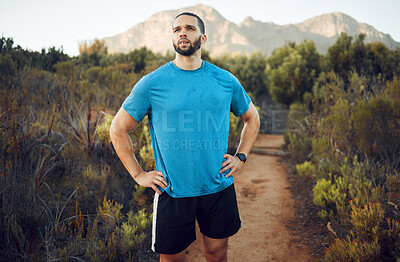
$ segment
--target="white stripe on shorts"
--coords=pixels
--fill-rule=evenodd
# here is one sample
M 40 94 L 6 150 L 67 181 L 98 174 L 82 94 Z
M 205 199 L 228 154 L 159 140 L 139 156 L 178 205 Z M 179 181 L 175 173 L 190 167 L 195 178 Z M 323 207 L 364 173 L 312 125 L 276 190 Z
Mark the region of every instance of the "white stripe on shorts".
M 153 204 L 153 211 L 152 228 L 152 245 L 151 249 L 155 252 L 155 248 L 156 234 L 156 220 L 157 216 L 158 202 L 159 194 L 157 193 L 156 192 L 154 197 Z

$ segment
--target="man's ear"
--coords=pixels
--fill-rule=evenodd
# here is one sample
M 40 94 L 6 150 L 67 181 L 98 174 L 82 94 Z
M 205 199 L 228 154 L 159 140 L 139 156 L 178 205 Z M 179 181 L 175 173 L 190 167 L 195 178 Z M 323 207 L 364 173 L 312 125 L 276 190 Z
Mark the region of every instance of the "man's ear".
M 207 37 L 204 33 L 201 37 L 201 44 L 205 44 L 207 41 Z

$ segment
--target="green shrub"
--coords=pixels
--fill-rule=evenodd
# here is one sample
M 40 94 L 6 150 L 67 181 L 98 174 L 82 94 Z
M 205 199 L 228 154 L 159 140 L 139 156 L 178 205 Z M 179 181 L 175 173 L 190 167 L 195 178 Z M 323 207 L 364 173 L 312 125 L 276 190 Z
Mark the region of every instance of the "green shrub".
M 308 116 L 308 112 L 307 107 L 303 104 L 299 103 L 295 103 L 291 105 L 290 104 L 290 108 L 288 116 L 288 121 L 289 129 L 292 130 L 297 130 L 308 131 L 304 128 L 306 128 L 306 117 Z
M 346 205 L 346 200 L 347 200 L 349 184 L 343 177 L 334 176 L 330 176 L 330 180 L 322 179 L 318 180 L 316 184 L 313 189 L 314 195 L 313 202 L 323 210 L 318 213 L 321 218 L 325 219 L 329 217 L 334 218 L 333 216 L 344 209 Z
M 400 257 L 398 244 L 400 243 L 400 222 L 388 219 L 386 224 L 384 221 L 384 210 L 379 203 L 369 203 L 365 205 L 360 205 L 359 200 L 355 199 L 354 201 L 350 201 L 351 211 L 351 224 L 352 228 L 345 239 L 339 239 L 335 233 L 336 238 L 327 251 L 324 257 L 324 261 L 382 261 L 383 256 L 388 261 L 394 261 Z
M 284 147 L 288 151 L 290 156 L 298 163 L 302 163 L 309 159 L 309 155 L 311 151 L 312 138 L 310 136 L 308 132 L 310 128 L 309 124 L 310 124 L 307 120 L 308 112 L 305 106 L 301 104 L 297 103 L 290 106 L 290 110 L 288 116 L 288 122 L 287 129 L 283 134 L 285 144 Z
M 397 172 L 393 172 L 395 173 L 393 174 L 388 173 L 386 176 L 385 187 L 391 196 L 392 195 L 393 195 L 393 199 L 398 200 L 400 200 L 400 176 Z
M 301 163 L 308 160 L 311 152 L 311 148 L 312 140 L 306 133 L 302 133 L 286 132 L 285 135 L 286 147 L 292 159 L 294 159 L 297 163 Z
M 131 209 L 135 209 L 135 210 L 139 209 L 144 208 L 146 207 L 149 201 L 151 201 L 151 197 L 147 194 L 149 190 L 152 194 L 151 195 L 151 196 L 155 195 L 153 193 L 154 192 L 152 189 L 146 190 L 146 188 L 136 184 L 135 186 L 135 190 L 132 196 L 132 200 L 130 201 L 130 205 Z
M 338 99 L 332 109 L 331 114 L 324 119 L 324 124 L 327 126 L 324 126 L 325 132 L 330 131 L 325 135 L 329 135 L 331 140 L 330 147 L 334 154 L 353 154 L 351 146 L 352 146 L 353 136 L 352 132 L 351 111 L 351 106 L 348 100 Z
M 69 141 L 64 148 L 63 153 L 63 157 L 71 159 L 79 159 L 88 161 L 95 156 L 96 145 L 100 143 L 97 134 L 97 128 L 103 117 L 97 107 L 84 103 L 66 102 L 62 109 L 63 111 L 60 119 L 67 140 Z
M 373 168 L 367 163 L 359 162 L 358 158 L 355 156 L 353 162 L 349 162 L 346 157 L 341 164 L 330 163 L 329 165 L 334 166 L 331 170 L 335 170 L 335 174 L 329 174 L 327 179 L 321 176 L 318 169 L 315 171 L 317 174 L 317 182 L 314 188 L 314 203 L 323 209 L 320 211 L 321 217 L 326 218 L 326 214 L 334 214 L 335 220 L 343 224 L 349 223 L 349 216 L 350 208 L 348 204 L 350 200 L 358 199 L 358 202 L 364 205 L 373 202 L 383 202 L 385 193 L 383 187 L 375 185 L 371 182 L 370 173 L 376 172 L 380 173 L 380 170 L 374 171 Z
M 121 227 L 117 228 L 116 231 L 120 238 L 119 244 L 120 252 L 123 254 L 131 253 L 132 254 L 139 244 L 143 242 L 146 237 L 145 233 L 151 223 L 152 219 L 152 215 L 147 214 L 143 209 L 134 214 L 132 210 L 128 212 L 128 217 L 127 222 L 122 223 Z
M 315 162 L 316 168 L 318 171 L 316 174 L 318 178 L 328 178 L 329 173 L 338 174 L 338 170 L 337 166 L 340 161 L 335 157 L 329 141 L 327 136 L 319 136 L 312 140 L 312 146 L 311 144 L 312 151 L 311 155 L 314 164 Z
M 371 158 L 378 157 L 377 161 L 384 161 L 387 166 L 391 169 L 397 166 L 400 161 L 400 104 L 383 97 L 373 97 L 368 101 L 360 101 L 355 107 L 352 116 L 352 120 L 354 124 L 354 128 L 355 138 L 357 145 L 365 154 Z
M 384 96 L 385 98 L 395 102 L 400 103 L 400 76 L 396 76 L 398 77 L 394 77 L 392 81 L 388 81 L 386 84 L 386 88 L 384 92 Z
M 96 132 L 101 142 L 105 145 L 109 145 L 111 142 L 110 136 L 109 135 L 109 131 L 111 124 L 111 123 L 114 118 L 114 116 L 110 114 L 105 114 L 103 122 L 99 125 L 98 124 Z
M 304 163 L 296 165 L 296 169 L 298 173 L 300 176 L 311 177 L 315 177 L 316 171 L 316 167 L 311 162 L 307 161 L 304 162 Z
M 376 239 L 380 239 L 382 238 L 380 229 L 384 221 L 384 211 L 379 203 L 374 204 L 370 203 L 361 207 L 358 199 L 354 199 L 356 200 L 350 202 L 352 210 L 351 215 L 351 222 L 353 226 L 353 234 L 359 239 L 366 242 L 372 242 Z
M 105 232 L 107 236 L 115 227 L 116 226 L 118 226 L 123 219 L 124 216 L 122 212 L 123 205 L 113 200 L 107 200 L 106 196 L 105 195 L 102 205 L 100 205 L 97 211 L 97 212 L 101 219 L 104 230 L 101 231 Z
M 349 237 L 345 239 L 341 240 L 337 239 L 331 244 L 324 257 L 322 261 L 331 262 L 343 262 L 347 261 L 364 262 L 374 262 L 379 261 L 379 257 L 381 250 L 380 246 L 377 240 L 371 243 L 365 242 L 360 242 L 353 240 Z

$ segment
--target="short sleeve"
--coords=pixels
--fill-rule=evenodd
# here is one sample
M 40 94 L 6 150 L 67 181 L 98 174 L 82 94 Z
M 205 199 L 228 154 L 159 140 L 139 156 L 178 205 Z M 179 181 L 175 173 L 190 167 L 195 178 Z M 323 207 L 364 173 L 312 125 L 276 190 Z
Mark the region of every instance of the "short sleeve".
M 150 110 L 150 103 L 149 80 L 149 76 L 145 76 L 139 80 L 133 88 L 129 96 L 125 100 L 122 105 L 123 108 L 135 119 L 140 122 L 143 120 Z
M 249 108 L 249 105 L 251 101 L 250 97 L 248 95 L 236 77 L 231 74 L 229 75 L 231 75 L 233 92 L 232 93 L 231 112 L 233 112 L 235 116 L 239 117 L 246 113 Z

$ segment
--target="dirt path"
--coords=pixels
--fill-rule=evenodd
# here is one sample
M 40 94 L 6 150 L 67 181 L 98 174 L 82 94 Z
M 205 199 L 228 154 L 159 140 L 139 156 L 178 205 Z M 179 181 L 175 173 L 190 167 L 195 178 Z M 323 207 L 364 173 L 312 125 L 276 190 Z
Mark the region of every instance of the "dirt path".
M 313 261 L 312 257 L 308 254 L 306 247 L 301 244 L 300 238 L 293 235 L 285 226 L 294 215 L 294 201 L 290 192 L 288 189 L 289 185 L 283 168 L 278 161 L 278 156 L 251 153 L 249 157 L 247 163 L 239 173 L 235 175 L 235 185 L 237 194 L 239 209 L 242 221 L 242 227 L 238 233 L 230 239 L 228 253 L 228 258 L 230 262 L 235 262 L 246 261 L 253 262 L 276 261 L 295 261 L 299 262 L 308 261 Z M 270 135 L 260 135 L 255 145 L 257 152 L 265 150 L 269 152 L 278 150 L 283 142 L 282 136 Z M 188 250 L 188 262 L 202 262 L 206 260 L 203 258 L 202 249 L 201 236 L 198 231 L 197 241 L 192 244 Z

